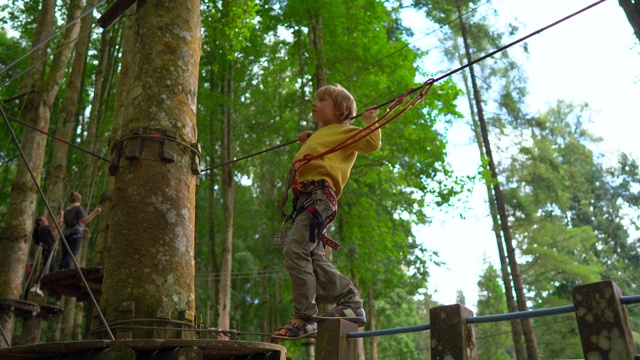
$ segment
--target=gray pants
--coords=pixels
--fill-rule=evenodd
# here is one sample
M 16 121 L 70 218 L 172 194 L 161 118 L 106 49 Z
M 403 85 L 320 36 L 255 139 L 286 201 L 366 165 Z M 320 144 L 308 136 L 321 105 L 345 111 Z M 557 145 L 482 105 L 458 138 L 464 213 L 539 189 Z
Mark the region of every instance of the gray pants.
M 358 296 L 358 291 L 351 281 L 337 270 L 332 263 L 325 258 L 324 244 L 319 240 L 310 243 L 310 228 L 313 216 L 304 210 L 295 220 L 291 229 L 288 233 L 284 250 L 285 266 L 291 277 L 293 296 L 294 316 L 306 319 L 316 315 L 318 310 L 315 300 L 317 286 L 334 302 L 340 305 L 345 305 L 362 307 L 364 301 Z M 299 207 L 311 196 L 324 219 L 332 220 L 337 210 L 337 203 L 335 199 L 335 194 L 329 187 L 315 189 L 312 193 L 300 194 L 298 202 Z

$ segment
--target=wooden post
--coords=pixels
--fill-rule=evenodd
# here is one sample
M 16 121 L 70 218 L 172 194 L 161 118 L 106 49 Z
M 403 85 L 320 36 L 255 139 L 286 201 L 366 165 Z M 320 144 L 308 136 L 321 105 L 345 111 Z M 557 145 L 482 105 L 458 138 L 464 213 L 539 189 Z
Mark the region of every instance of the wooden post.
M 466 319 L 473 316 L 473 312 L 469 309 L 460 304 L 452 304 L 454 305 L 441 306 L 429 309 L 431 324 L 431 359 L 448 359 L 471 360 L 477 359 L 477 355 L 475 345 L 475 329 L 472 324 L 467 324 Z
M 608 280 L 599 282 L 577 286 L 572 289 L 572 293 L 578 325 L 584 355 L 586 359 L 634 359 L 636 351 L 633 339 L 629 320 L 626 309 L 620 302 L 621 290 L 613 281 Z
M 357 325 L 348 321 L 340 319 L 334 320 L 326 320 L 318 323 L 318 333 L 316 345 L 316 360 L 356 360 L 356 345 L 355 341 L 349 340 L 346 333 L 358 331 Z

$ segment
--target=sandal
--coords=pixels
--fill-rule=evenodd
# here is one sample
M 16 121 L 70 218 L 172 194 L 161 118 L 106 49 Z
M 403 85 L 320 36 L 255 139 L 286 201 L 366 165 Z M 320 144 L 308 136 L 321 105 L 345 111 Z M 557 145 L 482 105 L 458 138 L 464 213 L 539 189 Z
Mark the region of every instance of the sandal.
M 313 317 L 314 320 L 343 319 L 355 323 L 359 327 L 363 327 L 366 323 L 366 317 L 364 309 L 360 307 L 345 305 L 339 305 L 324 312 L 321 316 L 317 316 Z
M 272 338 L 285 339 L 292 340 L 309 337 L 315 337 L 317 333 L 317 324 L 312 321 L 306 321 L 303 319 L 295 318 L 282 327 L 279 328 L 275 331 L 286 330 L 286 335 L 278 335 L 272 334 Z

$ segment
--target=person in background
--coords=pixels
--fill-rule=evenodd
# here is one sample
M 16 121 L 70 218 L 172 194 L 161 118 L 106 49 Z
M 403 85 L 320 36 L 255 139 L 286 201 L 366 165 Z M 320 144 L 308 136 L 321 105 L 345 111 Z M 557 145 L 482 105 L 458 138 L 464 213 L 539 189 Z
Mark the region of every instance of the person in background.
M 32 235 L 32 237 L 36 245 L 39 245 L 42 249 L 43 268 L 41 274 L 38 276 L 36 285 L 29 290 L 42 296 L 43 294 L 39 287 L 39 282 L 42 277 L 48 273 L 55 271 L 56 265 L 56 261 L 55 252 L 56 238 L 53 232 L 53 227 L 48 222 L 47 218 L 44 216 L 39 216 L 36 220 Z
M 69 197 L 70 206 L 61 212 L 61 217 L 60 222 L 65 224 L 63 234 L 72 253 L 67 252 L 66 247 L 62 246 L 62 257 L 60 265 L 60 269 L 72 268 L 73 263 L 72 258 L 78 254 L 82 240 L 84 226 L 92 220 L 97 215 L 101 212 L 101 206 L 99 205 L 88 215 L 81 205 L 82 197 L 78 192 L 72 191 Z

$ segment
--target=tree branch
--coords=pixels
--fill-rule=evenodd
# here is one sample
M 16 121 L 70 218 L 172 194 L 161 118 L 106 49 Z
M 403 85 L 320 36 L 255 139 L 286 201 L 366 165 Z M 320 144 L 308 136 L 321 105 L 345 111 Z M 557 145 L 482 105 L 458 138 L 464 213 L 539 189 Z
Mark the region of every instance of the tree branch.
M 626 15 L 628 20 L 631 25 L 638 40 L 640 41 L 640 1 L 636 0 L 635 4 L 630 0 L 619 0 L 619 4 L 623 9 Z

